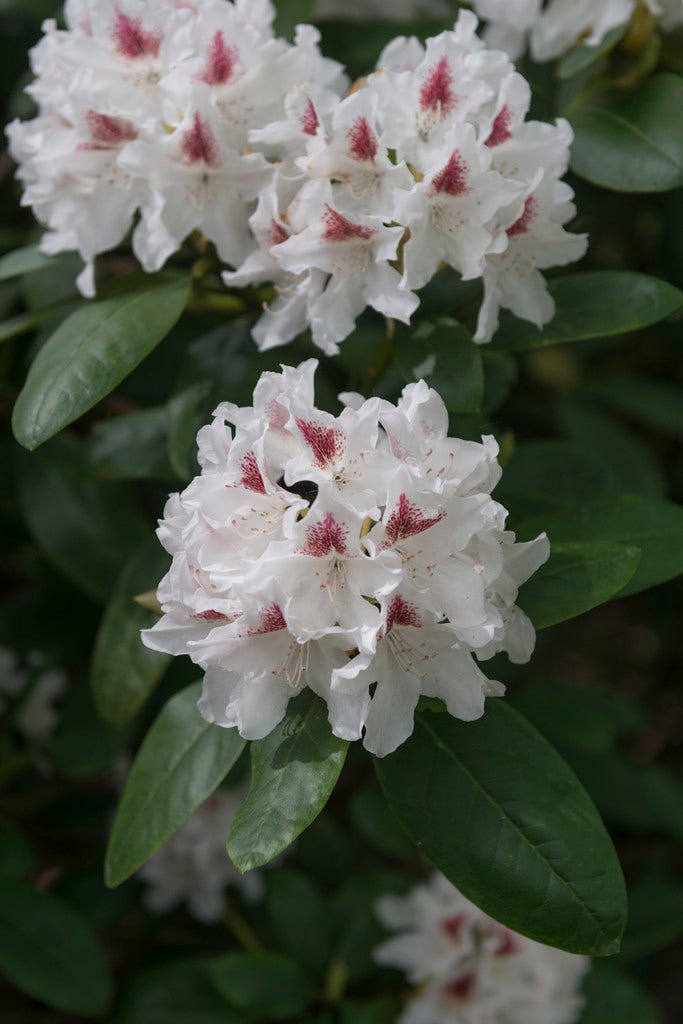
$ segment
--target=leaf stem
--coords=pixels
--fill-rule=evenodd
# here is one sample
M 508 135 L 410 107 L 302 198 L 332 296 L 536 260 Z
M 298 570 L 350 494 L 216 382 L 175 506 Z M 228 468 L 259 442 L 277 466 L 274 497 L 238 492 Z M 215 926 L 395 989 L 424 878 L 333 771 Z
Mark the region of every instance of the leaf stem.
M 223 916 L 223 922 L 245 951 L 252 953 L 264 952 L 264 947 L 260 940 L 252 928 L 236 909 L 235 906 L 228 901 Z

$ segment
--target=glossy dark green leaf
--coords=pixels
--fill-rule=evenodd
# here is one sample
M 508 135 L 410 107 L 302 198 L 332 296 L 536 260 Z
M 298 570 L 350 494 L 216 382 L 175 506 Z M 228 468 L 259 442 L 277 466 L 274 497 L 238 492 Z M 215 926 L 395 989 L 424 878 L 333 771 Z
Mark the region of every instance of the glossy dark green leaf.
M 569 745 L 593 751 L 606 751 L 613 747 L 621 737 L 635 731 L 642 722 L 643 714 L 636 702 L 626 694 L 590 685 L 568 685 L 549 680 L 542 683 L 532 683 L 509 693 L 508 699 L 550 742 L 563 748 Z
M 516 447 L 495 490 L 495 497 L 509 510 L 513 524 L 523 518 L 564 509 L 568 504 L 616 493 L 619 484 L 603 460 L 586 448 L 570 442 L 550 440 L 524 443 Z M 562 472 L 557 471 L 558 466 L 562 466 Z
M 629 886 L 629 915 L 627 928 L 624 937 L 621 958 L 628 961 L 651 955 L 679 940 L 683 933 L 683 884 L 669 879 L 652 877 L 643 879 Z
M 105 872 L 106 884 L 112 887 L 124 882 L 174 833 L 221 783 L 237 760 L 245 744 L 235 729 L 224 729 L 204 722 L 196 706 L 201 690 L 201 683 L 196 683 L 174 696 L 164 707 L 147 735 L 133 764 L 114 822 L 106 855 Z
M 165 407 L 155 407 L 97 422 L 87 440 L 86 450 L 89 463 L 100 478 L 112 480 L 149 480 L 172 481 L 176 475 L 170 464 L 167 452 L 167 415 Z
M 400 331 L 393 349 L 398 366 L 408 382 L 423 379 L 438 391 L 450 413 L 475 413 L 481 411 L 484 392 L 484 378 L 481 348 L 474 344 L 468 331 L 458 322 L 445 318 L 433 323 L 421 325 L 415 332 Z
M 627 25 L 623 24 L 609 31 L 598 46 L 590 46 L 586 45 L 576 46 L 558 61 L 556 72 L 557 76 L 560 80 L 565 80 L 587 70 L 613 50 L 627 31 Z
M 599 541 L 595 542 L 580 542 L 552 543 L 550 558 L 523 587 L 518 601 L 537 628 L 545 628 L 579 615 L 603 603 L 621 592 L 637 570 L 640 558 L 640 549 L 634 546 Z
M 670 502 L 631 495 L 601 499 L 567 507 L 565 511 L 538 516 L 526 521 L 518 531 L 519 538 L 530 538 L 545 529 L 552 545 L 561 543 L 595 541 L 622 544 L 640 548 L 641 555 L 637 570 L 618 596 L 633 594 L 674 578 L 683 572 L 683 508 Z
M 207 962 L 196 958 L 170 961 L 143 971 L 133 976 L 123 992 L 117 1015 L 117 1024 L 244 1024 L 243 1014 L 231 1009 L 212 987 Z
M 327 720 L 326 705 L 308 690 L 291 702 L 285 718 L 265 739 L 251 743 L 252 773 L 251 785 L 247 797 L 234 818 L 228 842 L 228 853 L 237 867 L 244 872 L 267 863 L 284 850 L 318 815 L 331 795 L 344 763 L 349 743 L 334 736 Z
M 91 408 L 114 389 L 152 350 L 168 333 L 183 313 L 189 294 L 189 282 L 184 281 L 145 291 L 126 294 L 85 306 L 63 322 L 39 352 L 31 367 L 24 387 L 14 407 L 13 427 L 16 438 L 22 445 L 33 450 Z
M 482 720 L 466 724 L 443 714 L 419 713 L 413 736 L 390 756 L 374 762 L 390 806 L 420 849 L 465 895 L 492 917 L 540 942 L 578 953 L 599 956 L 617 952 L 626 917 L 626 893 L 616 853 L 593 804 L 565 762 L 527 721 L 502 700 L 489 700 Z
M 649 276 L 628 271 L 614 271 L 604 270 L 565 275 L 554 278 L 548 282 L 549 291 L 556 303 L 555 317 L 541 329 L 526 321 L 519 320 L 507 314 L 501 316 L 500 327 L 491 344 L 496 348 L 520 350 L 587 339 L 617 335 L 641 329 L 664 319 L 683 308 L 683 292 L 667 282 Z
M 36 891 L 22 884 L 0 878 L 0 971 L 15 985 L 32 997 L 58 1010 L 79 1016 L 102 1016 L 106 1011 L 112 995 L 111 979 L 105 958 L 95 934 L 80 915 L 62 900 L 50 894 Z
M 659 1024 L 661 1017 L 654 1003 L 646 991 L 634 980 L 611 965 L 601 964 L 594 964 L 584 980 L 583 991 L 586 1000 L 583 1012 L 577 1024 L 606 1024 L 613 1021 L 622 1024 Z
M 17 469 L 19 501 L 27 523 L 41 549 L 63 575 L 96 601 L 107 601 L 125 560 L 149 536 L 149 532 L 128 491 L 120 484 L 99 482 L 88 478 L 82 448 L 73 438 L 65 436 L 56 439 L 40 451 L 32 454 L 18 452 Z
M 619 192 L 647 193 L 668 190 L 683 186 L 683 125 L 679 113 L 683 98 L 683 83 L 678 75 L 662 72 L 641 82 L 633 89 L 592 93 L 570 117 L 575 136 L 572 148 L 571 166 L 573 171 L 593 184 Z
M 284 956 L 272 953 L 228 953 L 212 961 L 208 969 L 215 989 L 235 1008 L 276 1020 L 297 1016 L 305 1011 L 315 997 L 316 987 L 300 965 Z
M 135 716 L 165 672 L 172 657 L 146 648 L 140 639 L 140 630 L 152 627 L 157 618 L 154 614 L 146 611 L 134 601 L 135 596 L 155 589 L 168 568 L 169 557 L 155 538 L 151 538 L 126 563 L 117 582 L 104 614 L 94 647 L 91 668 L 91 682 L 96 706 L 101 716 L 113 725 L 121 725 Z

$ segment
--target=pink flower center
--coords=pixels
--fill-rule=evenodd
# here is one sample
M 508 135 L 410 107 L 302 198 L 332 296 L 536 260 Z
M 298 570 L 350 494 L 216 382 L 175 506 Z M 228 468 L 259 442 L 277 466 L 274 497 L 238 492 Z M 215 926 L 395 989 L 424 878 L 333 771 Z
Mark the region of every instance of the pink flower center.
M 150 57 L 154 59 L 158 58 L 163 33 L 145 28 L 141 18 L 128 17 L 119 11 L 116 15 L 112 31 L 112 38 L 119 55 L 130 60 L 136 60 Z
M 240 464 L 242 474 L 239 482 L 246 488 L 257 493 L 266 494 L 266 490 L 261 472 L 259 468 L 257 458 L 253 452 L 250 452 L 245 455 Z
M 511 955 L 517 952 L 518 946 L 513 935 L 509 930 L 505 930 L 495 951 L 495 956 L 500 957 Z
M 432 182 L 432 194 L 445 194 L 453 196 L 459 196 L 468 194 L 469 190 L 467 183 L 468 166 L 458 151 L 454 150 L 444 168 L 436 174 Z
M 430 70 L 424 80 L 420 89 L 419 100 L 422 110 L 426 112 L 438 112 L 443 118 L 452 111 L 458 103 L 452 88 L 453 82 L 453 75 L 447 57 L 443 55 Z
M 138 136 L 134 127 L 129 121 L 99 113 L 92 109 L 86 112 L 86 123 L 91 136 L 97 147 L 106 148 L 114 148 L 126 142 L 135 140 Z
M 446 512 L 438 512 L 432 515 L 427 514 L 415 504 L 410 502 L 405 494 L 400 494 L 395 510 L 391 514 L 386 525 L 386 532 L 388 540 L 393 544 L 400 540 L 410 537 L 425 531 L 442 520 Z
M 248 633 L 249 636 L 263 635 L 279 631 L 288 628 L 280 606 L 274 602 L 260 610 L 259 617 L 261 624 L 260 629 L 250 629 Z
M 400 595 L 396 595 L 392 600 L 387 613 L 387 620 L 386 633 L 389 634 L 395 625 L 402 625 L 420 627 L 422 623 L 415 605 L 405 599 Z
M 190 164 L 203 163 L 209 167 L 215 167 L 220 164 L 219 149 L 214 135 L 209 125 L 202 121 L 199 113 L 194 113 L 192 127 L 185 132 L 182 139 L 181 147 L 184 160 Z
M 312 451 L 315 465 L 319 468 L 324 469 L 343 456 L 345 449 L 344 436 L 342 432 L 332 427 L 326 427 L 314 421 L 297 418 L 296 422 L 305 442 Z
M 197 620 L 212 622 L 227 621 L 231 621 L 232 618 L 217 610 L 210 609 L 202 612 L 192 614 L 190 618 Z
M 316 557 L 326 557 L 335 552 L 341 555 L 349 555 L 346 540 L 348 532 L 348 527 L 334 518 L 333 514 L 328 512 L 323 517 L 320 522 L 306 528 L 306 541 L 303 553 Z
M 215 34 L 208 50 L 206 67 L 200 80 L 211 86 L 223 85 L 228 82 L 234 73 L 240 53 L 235 46 L 230 46 L 225 43 L 224 34 L 219 30 Z
M 327 242 L 343 242 L 353 240 L 369 241 L 375 234 L 375 229 L 354 223 L 326 204 L 322 219 L 325 227 L 322 239 Z
M 306 134 L 312 136 L 316 136 L 319 126 L 319 121 L 318 116 L 312 101 L 309 98 L 304 113 L 300 119 L 300 126 L 302 131 Z
M 443 933 L 452 941 L 457 942 L 461 937 L 466 918 L 464 914 L 460 913 L 452 916 L 442 921 L 441 926 Z
M 372 162 L 376 158 L 378 150 L 378 141 L 365 116 L 360 116 L 355 121 L 347 134 L 350 144 L 350 153 L 353 158 L 359 161 Z
M 474 992 L 475 984 L 475 979 L 474 975 L 470 973 L 465 975 L 461 978 L 455 980 L 446 985 L 444 991 L 447 996 L 458 1001 L 465 1001 L 471 998 Z
M 269 244 L 271 247 L 285 242 L 289 237 L 287 230 L 278 221 L 272 218 L 268 239 Z
M 491 132 L 485 144 L 489 147 L 495 147 L 509 140 L 512 136 L 511 125 L 512 127 L 513 116 L 512 112 L 508 106 L 504 106 L 494 120 Z
M 515 237 L 527 233 L 530 228 L 536 213 L 537 207 L 537 203 L 533 196 L 529 196 L 525 202 L 523 213 L 520 217 L 507 231 L 508 237 Z

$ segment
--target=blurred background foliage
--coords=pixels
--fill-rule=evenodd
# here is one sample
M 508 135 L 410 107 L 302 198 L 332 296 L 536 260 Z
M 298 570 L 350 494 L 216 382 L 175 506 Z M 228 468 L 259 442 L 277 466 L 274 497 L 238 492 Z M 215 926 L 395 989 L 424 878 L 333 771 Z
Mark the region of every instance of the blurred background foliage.
M 46 740 L 27 739 L 16 727 L 17 705 L 9 701 L 0 720 L 0 958 L 16 984 L 0 978 L 0 1018 L 10 1024 L 46 1024 L 85 1015 L 123 1024 L 214 1024 L 273 1019 L 284 1005 L 289 1019 L 330 1024 L 381 1024 L 395 1019 L 402 984 L 395 973 L 372 966 L 371 950 L 383 934 L 371 914 L 372 899 L 384 891 L 401 891 L 425 869 L 389 815 L 364 757 L 353 747 L 334 798 L 284 863 L 267 872 L 265 903 L 254 907 L 231 895 L 225 923 L 200 926 L 183 909 L 155 918 L 142 907 L 138 880 L 111 891 L 103 884 L 103 855 L 124 764 L 168 697 L 196 678 L 192 666 L 144 651 L 136 636 L 153 618 L 130 599 L 156 585 L 163 562 L 150 535 L 167 495 L 194 475 L 193 437 L 221 398 L 246 404 L 260 371 L 313 354 L 307 340 L 261 357 L 249 337 L 251 310 L 231 319 L 205 309 L 188 314 L 120 386 L 67 431 L 29 455 L 11 439 L 10 413 L 34 353 L 75 304 L 75 260 L 66 256 L 29 275 L 0 282 L 0 475 L 0 648 L 66 673 L 68 683 L 54 731 Z M 683 1018 L 682 708 L 681 579 L 607 604 L 540 634 L 530 666 L 495 665 L 512 702 L 553 742 L 583 781 L 611 831 L 628 881 L 630 918 L 621 956 L 595 970 L 585 1024 L 673 1024 Z M 598 501 L 623 493 L 683 501 L 683 369 L 680 316 L 640 331 L 512 353 L 499 341 L 472 356 L 471 346 L 436 346 L 440 382 L 454 385 L 452 432 L 469 437 L 495 432 L 508 465 L 500 496 L 510 509 L 513 528 L 530 515 L 561 513 L 570 493 Z M 591 233 L 583 270 L 633 270 L 683 284 L 683 189 L 621 193 L 590 183 L 591 171 L 571 178 L 579 213 L 572 229 Z M 410 372 L 411 344 L 402 331 L 388 344 L 384 323 L 369 314 L 335 360 L 324 360 L 318 375 L 319 405 L 334 410 L 338 390 L 375 390 L 394 399 Z M 39 36 L 41 19 L 56 12 L 52 0 L 0 0 L 0 98 L 3 121 L 30 114 L 26 52 Z M 654 70 L 617 54 L 606 70 L 610 55 L 573 77 L 559 78 L 555 67 L 526 65 L 540 117 L 580 114 L 598 75 L 647 76 Z M 429 35 L 448 24 L 422 21 L 409 25 L 324 23 L 323 49 L 361 75 L 371 67 L 381 46 L 401 30 Z M 37 240 L 40 233 L 29 212 L 21 209 L 11 159 L 0 154 L 0 254 Z M 277 1005 L 235 1004 L 231 972 L 242 975 L 237 953 L 242 924 L 289 967 L 264 961 L 260 997 Z M 478 292 L 444 273 L 425 291 L 417 320 L 476 309 Z M 8 950 L 7 926 L 21 920 L 37 976 L 26 976 L 19 949 Z M 656 73 L 676 75 L 683 66 L 681 41 L 667 40 Z M 133 719 L 120 722 L 115 701 L 129 679 L 140 707 Z M 310 16 L 310 2 L 279 3 L 282 31 Z M 102 260 L 109 279 L 137 269 L 125 253 Z M 675 541 L 661 536 L 662 558 L 681 558 Z M 98 675 L 97 707 L 90 682 Z M 290 976 L 292 959 L 303 975 Z

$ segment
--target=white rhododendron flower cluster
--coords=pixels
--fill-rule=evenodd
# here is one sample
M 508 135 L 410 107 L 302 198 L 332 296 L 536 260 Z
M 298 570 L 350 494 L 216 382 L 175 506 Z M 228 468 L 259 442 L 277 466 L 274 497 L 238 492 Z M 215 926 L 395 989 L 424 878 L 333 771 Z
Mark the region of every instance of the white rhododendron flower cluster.
M 246 794 L 241 790 L 219 790 L 212 794 L 172 837 L 138 870 L 138 875 L 147 885 L 143 900 L 150 911 L 157 913 L 166 913 L 183 904 L 197 920 L 209 924 L 220 920 L 225 910 L 227 888 L 235 887 L 249 900 L 260 898 L 262 890 L 262 876 L 256 871 L 243 876 L 226 856 L 225 846 L 232 821 Z
M 551 319 L 555 308 L 540 270 L 576 260 L 586 251 L 586 237 L 568 233 L 563 227 L 575 214 L 570 186 L 560 180 L 567 168 L 572 131 L 566 120 L 553 125 L 526 120 L 531 90 L 503 52 L 487 50 L 476 35 L 477 21 L 472 12 L 461 11 L 454 30 L 428 40 L 425 47 L 414 38 L 398 37 L 383 51 L 376 71 L 326 114 L 309 88 L 297 89 L 286 98 L 287 118 L 251 138 L 280 146 L 280 162 L 270 186 L 262 192 L 250 225 L 259 246 L 239 269 L 223 276 L 230 286 L 275 282 L 278 292 L 253 333 L 263 349 L 283 343 L 310 327 L 314 342 L 330 355 L 338 352 L 338 343 L 350 334 L 360 313 L 369 306 L 387 317 L 408 322 L 420 303 L 416 293 L 446 264 L 467 280 L 482 279 L 485 293 L 474 340 L 485 343 L 495 334 L 500 306 L 540 326 Z
M 506 510 L 490 496 L 501 475 L 494 437 L 484 437 L 481 444 L 448 438 L 448 414 L 439 396 L 422 381 L 407 386 L 396 406 L 379 398 L 344 396 L 348 406 L 335 418 L 314 405 L 314 359 L 294 368 L 263 374 L 255 390 L 253 409 L 223 403 L 197 437 L 202 471 L 183 492 L 170 497 L 157 535 L 174 560 L 157 593 L 164 615 L 142 638 L 149 648 L 188 656 L 206 672 L 200 710 L 209 721 L 238 729 L 247 740 L 263 738 L 283 719 L 289 700 L 307 686 L 326 701 L 333 733 L 352 741 L 364 736 L 364 746 L 381 757 L 391 752 L 413 732 L 413 712 L 421 695 L 442 699 L 451 714 L 466 721 L 482 716 L 486 696 L 503 694 L 504 686 L 486 678 L 477 663 L 505 650 L 514 662 L 527 662 L 536 640 L 532 623 L 515 604 L 519 586 L 549 557 L 546 535 L 521 544 L 505 526 Z
M 273 285 L 276 293 L 253 332 L 262 349 L 284 344 L 309 328 L 319 348 L 332 355 L 366 308 L 407 323 L 421 301 L 416 293 L 446 264 L 467 280 L 483 279 L 484 294 L 475 340 L 490 341 L 502 306 L 540 326 L 552 317 L 554 309 L 541 270 L 577 260 L 586 250 L 586 237 L 568 233 L 563 226 L 574 216 L 571 188 L 564 182 L 572 133 L 566 120 L 551 124 L 526 120 L 531 90 L 503 52 L 487 49 L 476 35 L 477 19 L 462 10 L 454 29 L 425 42 L 398 37 L 381 54 L 377 71 L 344 96 L 348 84 L 339 65 L 320 56 L 316 29 L 299 25 L 293 45 L 272 36 L 273 6 L 266 0 L 120 0 L 69 0 L 66 7 L 67 32 L 46 21 L 46 34 L 31 56 L 36 79 L 28 89 L 40 108 L 37 119 L 8 127 L 10 145 L 25 187 L 24 200 L 49 229 L 42 242 L 44 251 L 78 250 L 87 264 L 78 282 L 85 295 L 94 293 L 93 260 L 121 242 L 134 223 L 132 248 L 146 271 L 157 271 L 195 229 L 215 244 L 227 286 Z
M 471 0 L 478 15 L 488 23 L 484 36 L 489 45 L 507 51 L 514 59 L 524 53 L 528 45 L 533 59 L 543 62 L 561 57 L 577 45 L 599 46 L 611 30 L 627 26 L 633 16 L 640 10 L 656 18 L 661 28 L 671 30 L 683 25 L 683 0 L 552 0 L 548 3 L 543 0 Z
M 12 707 L 16 708 L 12 720 L 13 726 L 24 739 L 30 742 L 40 744 L 47 742 L 52 736 L 59 717 L 58 704 L 66 692 L 67 676 L 61 669 L 49 666 L 40 652 L 31 651 L 24 662 L 15 651 L 0 647 L 0 716 Z
M 49 230 L 42 243 L 46 253 L 77 249 L 87 264 L 78 282 L 85 295 L 94 294 L 93 259 L 122 242 L 138 214 L 132 248 L 146 271 L 157 271 L 195 229 L 214 242 L 220 259 L 229 265 L 241 264 L 251 245 L 247 221 L 260 190 L 269 183 L 274 169 L 263 153 L 250 144 L 249 134 L 283 116 L 283 96 L 300 82 L 308 82 L 325 110 L 346 84 L 339 65 L 320 56 L 316 29 L 300 26 L 293 46 L 273 36 L 274 6 L 267 0 L 67 0 L 65 7 L 66 32 L 47 20 L 43 39 L 30 54 L 35 80 L 27 89 L 39 108 L 39 117 L 26 123 L 14 122 L 8 128 L 10 146 L 25 187 L 24 200 Z
M 403 970 L 411 984 L 419 986 L 399 1018 L 399 1024 L 575 1024 L 579 1017 L 583 1001 L 579 991 L 581 980 L 589 966 L 590 959 L 542 945 L 512 931 L 487 915 L 466 899 L 443 875 L 436 874 L 427 882 L 416 887 L 405 897 L 385 896 L 378 903 L 376 909 L 379 919 L 388 929 L 401 932 L 376 949 L 375 956 L 379 963 Z

